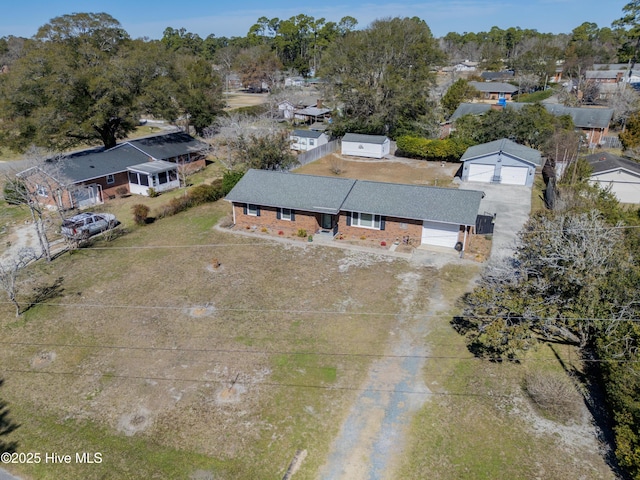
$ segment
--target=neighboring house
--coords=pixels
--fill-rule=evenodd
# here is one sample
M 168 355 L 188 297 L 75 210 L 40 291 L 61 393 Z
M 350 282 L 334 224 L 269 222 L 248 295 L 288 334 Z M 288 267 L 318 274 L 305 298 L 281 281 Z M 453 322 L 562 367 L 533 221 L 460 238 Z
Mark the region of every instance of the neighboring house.
M 467 60 L 458 63 L 453 66 L 453 70 L 457 72 L 465 72 L 476 71 L 478 67 L 479 63 L 480 62 L 474 62 Z
M 321 145 L 328 143 L 328 138 L 327 134 L 316 130 L 295 130 L 290 134 L 291 145 L 291 149 L 299 151 L 306 151 L 311 150 Z
M 303 228 L 308 234 L 343 235 L 358 238 L 363 236 L 386 242 L 389 246 L 394 242 L 409 239 L 416 244 L 443 246 L 453 248 L 460 242 L 459 248 L 465 249 L 475 225 L 480 203 L 483 193 L 478 191 L 365 181 L 341 178 L 305 175 L 259 170 L 249 170 L 225 198 L 233 204 L 233 221 L 236 227 L 255 230 L 265 229 L 291 236 Z
M 294 110 L 294 119 L 302 122 L 311 124 L 317 122 L 322 122 L 326 119 L 330 119 L 331 115 L 332 109 L 324 107 L 321 101 L 318 101 L 316 106 L 309 106 L 305 108 L 299 109 Z
M 621 70 L 587 70 L 585 73 L 585 79 L 588 81 L 592 81 L 600 84 L 605 83 L 609 83 L 616 84 L 620 82 L 624 81 L 625 71 Z
M 96 148 L 73 153 L 59 160 L 48 161 L 43 164 L 26 170 L 18 174 L 37 195 L 40 203 L 51 207 L 64 209 L 81 208 L 103 203 L 121 193 L 135 193 L 147 195 L 149 188 L 153 188 L 158 192 L 179 186 L 178 179 L 178 170 L 182 167 L 189 171 L 205 165 L 205 156 L 207 145 L 183 133 L 172 133 L 125 142 L 107 150 Z
M 279 112 L 278 116 L 287 120 L 293 119 L 296 106 L 288 100 L 285 100 L 278 103 L 278 112 Z
M 543 106 L 552 114 L 558 116 L 567 115 L 571 117 L 575 128 L 583 133 L 588 144 L 591 147 L 604 143 L 604 137 L 608 135 L 609 129 L 609 125 L 613 116 L 613 109 L 608 108 L 590 107 L 569 107 L 559 104 L 544 103 Z M 510 102 L 503 106 L 494 104 L 461 103 L 448 121 L 442 127 L 442 136 L 449 135 L 454 128 L 456 119 L 468 114 L 477 115 L 483 114 L 491 109 L 509 108 L 520 109 L 527 105 L 532 105 L 529 103 Z
M 506 83 L 498 82 L 480 82 L 472 81 L 467 83 L 481 93 L 480 99 L 486 101 L 503 100 L 507 101 L 511 99 L 513 95 L 518 89 L 514 86 Z
M 514 75 L 514 71 L 502 71 L 498 72 L 486 71 L 481 73 L 481 76 L 485 82 L 496 81 L 500 81 L 513 80 Z
M 542 165 L 540 152 L 534 149 L 516 143 L 507 139 L 502 139 L 470 147 L 466 151 L 461 158 L 462 170 L 461 180 L 467 182 L 477 182 L 529 186 L 533 185 L 536 169 Z
M 640 164 L 636 162 L 620 157 L 614 155 L 607 152 L 603 152 L 587 156 L 586 159 L 592 168 L 592 173 L 590 177 L 590 183 L 597 185 L 604 189 L 609 189 L 617 198 L 622 203 L 640 204 Z
M 390 140 L 387 136 L 346 133 L 342 139 L 342 147 L 341 154 L 370 158 L 382 158 L 390 153 Z
M 286 77 L 284 81 L 284 86 L 287 87 L 302 87 L 304 84 L 304 78 L 300 76 L 294 76 L 292 77 Z

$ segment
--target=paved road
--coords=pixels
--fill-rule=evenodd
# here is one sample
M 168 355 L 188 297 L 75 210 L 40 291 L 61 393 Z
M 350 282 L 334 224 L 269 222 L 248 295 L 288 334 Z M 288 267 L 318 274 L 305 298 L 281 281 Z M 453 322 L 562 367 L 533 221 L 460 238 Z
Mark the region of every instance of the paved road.
M 496 214 L 490 262 L 495 262 L 512 255 L 516 245 L 518 233 L 529 218 L 531 207 L 531 188 L 522 186 L 484 184 L 464 182 L 460 184 L 459 189 L 476 190 L 483 191 L 485 195 L 480 204 L 480 214 Z
M 12 475 L 5 470 L 1 468 L 0 469 L 0 480 L 20 480 L 20 478 Z

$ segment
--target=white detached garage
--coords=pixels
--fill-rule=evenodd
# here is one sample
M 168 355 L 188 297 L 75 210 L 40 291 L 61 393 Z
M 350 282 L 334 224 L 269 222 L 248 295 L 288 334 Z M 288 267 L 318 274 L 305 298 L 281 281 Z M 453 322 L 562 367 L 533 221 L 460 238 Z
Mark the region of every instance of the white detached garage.
M 390 153 L 390 140 L 387 136 L 346 133 L 342 139 L 342 147 L 341 154 L 370 158 L 376 158 L 380 159 Z
M 470 147 L 461 158 L 463 165 L 461 180 L 468 182 L 493 183 L 528 186 L 533 185 L 536 168 L 541 166 L 541 155 L 539 151 L 516 143 L 507 139 L 501 139 L 495 141 Z

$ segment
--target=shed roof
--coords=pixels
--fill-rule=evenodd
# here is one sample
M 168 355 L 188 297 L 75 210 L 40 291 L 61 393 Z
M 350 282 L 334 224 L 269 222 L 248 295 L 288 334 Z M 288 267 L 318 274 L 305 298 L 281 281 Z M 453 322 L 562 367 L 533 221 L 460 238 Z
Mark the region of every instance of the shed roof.
M 461 159 L 462 162 L 498 153 L 504 153 L 532 164 L 536 166 L 541 166 L 541 153 L 537 150 L 524 146 L 505 138 L 470 147 L 466 150 Z
M 291 134 L 291 136 L 294 136 L 304 138 L 311 138 L 316 139 L 323 135 L 323 131 L 311 130 L 307 130 L 295 129 Z
M 599 152 L 586 157 L 586 159 L 592 168 L 593 173 L 601 173 L 623 169 L 640 175 L 640 163 L 621 157 L 612 154 L 608 152 Z
M 349 211 L 362 212 L 408 219 L 426 220 L 463 225 L 475 225 L 475 223 L 483 193 L 479 191 L 454 189 L 402 184 L 375 182 L 358 180 L 355 184 L 342 206 L 342 210 Z
M 316 176 L 261 170 L 249 169 L 226 197 L 227 201 L 274 207 L 287 208 L 315 212 L 337 214 L 345 198 L 356 180 L 351 179 Z
M 512 93 L 517 92 L 518 88 L 512 85 L 506 83 L 500 82 L 483 82 L 469 81 L 469 85 L 475 88 L 481 92 L 491 92 Z
M 389 140 L 388 137 L 381 135 L 371 135 L 350 133 L 346 133 L 341 140 L 344 142 L 364 143 L 377 144 L 383 144 Z

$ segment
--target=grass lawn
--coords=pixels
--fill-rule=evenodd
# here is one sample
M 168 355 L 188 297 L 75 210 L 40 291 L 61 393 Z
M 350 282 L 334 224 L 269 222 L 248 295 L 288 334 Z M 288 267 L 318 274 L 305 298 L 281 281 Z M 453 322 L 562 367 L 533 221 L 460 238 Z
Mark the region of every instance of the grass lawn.
M 314 480 L 374 358 L 387 347 L 389 334 L 400 327 L 396 313 L 403 310 L 402 276 L 421 268 L 401 259 L 323 247 L 305 242 L 286 244 L 255 236 L 237 236 L 213 228 L 217 221 L 231 212 L 228 202 L 209 203 L 141 227 L 132 223 L 131 205 L 144 202 L 154 212 L 182 190 L 151 197 L 118 198 L 105 207 L 117 215 L 128 233 L 111 241 L 96 240 L 91 247 L 68 252 L 50 263 L 38 262 L 29 271 L 32 281 L 19 298 L 24 301 L 34 285 L 52 285 L 62 277 L 58 295 L 15 318 L 11 304 L 0 303 L 2 399 L 8 402 L 10 417 L 21 426 L 9 436 L 23 452 L 102 453 L 102 464 L 11 465 L 8 470 L 26 478 L 77 479 L 112 478 L 160 478 L 281 479 L 297 450 L 306 449 L 308 454 L 294 480 Z M 435 395 L 415 417 L 398 478 L 611 478 L 600 456 L 566 444 L 554 435 L 537 433 L 528 420 L 520 386 L 526 367 L 560 368 L 549 352 L 538 351 L 524 365 L 498 365 L 471 359 L 462 339 L 448 325 L 453 309 L 432 320 L 428 338 L 430 357 L 424 372 L 424 382 Z M 405 161 L 391 164 L 349 161 L 345 174 L 376 180 L 432 184 L 443 167 Z M 479 267 L 455 266 L 431 272 L 411 310 L 417 315 L 429 308 L 429 291 L 435 283 L 451 305 L 462 295 Z M 220 175 L 214 163 L 191 179 L 195 184 Z M 319 172 L 328 167 L 320 162 L 304 167 Z

